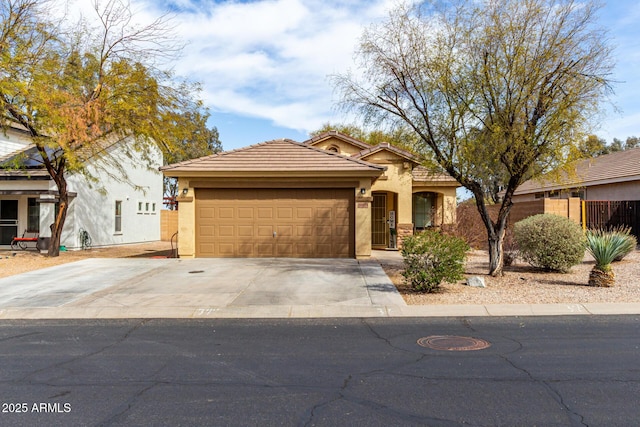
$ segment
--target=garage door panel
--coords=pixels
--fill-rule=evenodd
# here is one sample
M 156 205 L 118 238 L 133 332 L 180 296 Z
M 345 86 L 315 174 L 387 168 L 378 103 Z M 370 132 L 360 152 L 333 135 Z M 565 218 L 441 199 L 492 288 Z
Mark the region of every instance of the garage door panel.
M 250 207 L 241 207 L 237 208 L 237 218 L 243 220 L 255 219 L 254 218 L 254 208 Z
M 330 221 L 332 220 L 332 216 L 333 208 L 331 207 L 324 207 L 322 208 L 318 208 L 316 212 L 316 219 L 321 221 L 323 220 Z
M 323 225 L 321 226 L 315 226 L 315 233 L 317 237 L 332 237 L 334 228 L 332 225 Z
M 311 225 L 297 225 L 295 228 L 297 237 L 311 237 L 313 234 L 313 229 Z
M 279 238 L 293 237 L 293 226 L 291 225 L 279 225 L 277 226 L 276 227 L 276 236 Z
M 276 246 L 276 257 L 293 257 L 294 255 L 294 245 L 291 243 L 278 243 Z
M 230 219 L 234 218 L 234 209 L 232 208 L 221 207 L 217 209 L 219 219 Z
M 254 249 L 254 243 L 250 241 L 248 242 L 243 241 L 236 244 L 236 249 L 234 252 L 233 256 L 236 257 L 240 256 L 245 257 L 255 257 L 256 255 Z
M 235 256 L 235 245 L 232 243 L 222 243 L 218 244 L 218 251 L 217 251 L 220 255 L 221 256 L 231 257 Z M 212 246 L 211 251 L 213 251 L 214 250 Z M 211 252 L 207 252 L 205 253 L 209 253 Z
M 301 257 L 313 257 L 314 251 L 314 246 L 316 246 L 309 243 L 297 243 L 295 246 L 295 252 L 299 254 L 300 254 Z
M 207 219 L 216 217 L 215 216 L 215 209 L 213 208 L 203 208 L 201 212 L 201 217 Z
M 354 189 L 196 189 L 196 241 L 196 256 L 203 257 L 350 257 L 354 256 Z
M 257 257 L 274 257 L 275 255 L 275 247 L 274 249 L 275 244 L 273 243 L 257 243 L 255 246 L 256 251 L 255 252 Z
M 211 237 L 215 236 L 215 231 L 214 233 L 215 227 L 213 226 L 200 226 L 199 228 L 199 232 L 200 236 L 205 237 Z
M 234 234 L 228 235 L 224 235 L 224 237 L 237 237 L 241 238 L 252 237 L 254 236 L 254 227 L 251 225 L 236 225 L 238 226 L 233 226 L 227 227 L 233 229 L 237 229 L 237 236 L 232 235 Z M 221 237 L 223 237 L 222 233 L 221 232 Z
M 349 257 L 350 255 L 350 250 L 349 245 L 345 244 L 335 244 L 333 245 L 332 246 L 332 251 L 335 256 L 339 258 L 344 257 Z
M 256 234 L 258 238 L 262 238 L 266 237 L 272 239 L 273 237 L 273 227 L 270 225 L 258 225 L 255 227 L 257 231 L 257 234 Z
M 319 256 L 324 257 L 331 257 L 333 253 L 333 249 L 332 244 L 329 242 L 325 244 L 317 244 L 316 246 L 316 250 Z
M 236 231 L 236 227 L 232 225 L 219 225 L 217 228 L 217 236 L 215 237 L 222 238 L 231 237 L 232 239 L 235 235 Z
M 349 232 L 350 226 L 348 225 L 336 225 L 332 228 L 334 228 L 334 233 L 338 234 L 339 235 L 344 235 L 344 234 Z
M 293 218 L 293 210 L 295 210 L 291 207 L 278 207 L 277 210 L 277 219 L 282 220 L 292 220 Z
M 274 209 L 270 207 L 260 207 L 262 208 L 257 208 L 257 218 L 261 220 L 264 219 L 273 219 L 274 217 Z

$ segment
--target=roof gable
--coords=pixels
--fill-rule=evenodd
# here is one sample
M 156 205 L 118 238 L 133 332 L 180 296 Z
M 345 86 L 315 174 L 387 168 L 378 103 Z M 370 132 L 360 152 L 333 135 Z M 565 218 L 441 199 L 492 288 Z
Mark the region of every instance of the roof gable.
M 308 140 L 302 143 L 306 145 L 314 146 L 333 138 L 338 139 L 354 147 L 358 150 L 363 150 L 372 146 L 363 142 L 359 140 L 349 136 L 341 133 L 337 131 L 327 131 Z
M 571 173 L 564 173 L 559 180 L 546 179 L 543 177 L 526 181 L 513 194 L 525 194 L 538 191 L 562 189 L 621 182 L 640 180 L 640 147 L 575 162 Z
M 377 145 L 364 150 L 357 154 L 353 156 L 354 158 L 363 159 L 363 160 L 376 154 L 383 151 L 389 152 L 402 159 L 407 160 L 416 164 L 420 164 L 419 160 L 416 156 L 409 152 L 396 147 L 388 143 L 384 142 Z
M 167 176 L 187 175 L 191 173 L 200 174 L 210 173 L 218 175 L 228 173 L 232 174 L 258 172 L 263 173 L 275 172 L 273 173 L 291 172 L 306 173 L 310 172 L 345 173 L 365 173 L 379 175 L 386 168 L 347 156 L 329 152 L 301 143 L 286 139 L 281 139 L 261 143 L 238 149 L 186 161 L 162 167 L 161 169 Z

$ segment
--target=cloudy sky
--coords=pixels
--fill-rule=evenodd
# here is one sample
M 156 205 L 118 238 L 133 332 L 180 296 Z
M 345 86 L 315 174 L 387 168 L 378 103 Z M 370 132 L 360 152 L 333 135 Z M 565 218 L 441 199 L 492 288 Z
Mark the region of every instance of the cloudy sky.
M 289 138 L 300 141 L 308 138 L 308 132 L 316 129 L 326 122 L 339 123 L 344 121 L 335 109 L 336 98 L 327 75 L 345 72 L 353 66 L 353 53 L 363 28 L 371 23 L 385 18 L 394 0 L 251 0 L 239 1 L 207 0 L 131 0 L 133 8 L 145 14 L 158 15 L 165 11 L 174 12 L 177 34 L 188 43 L 181 60 L 175 67 L 177 73 L 203 84 L 203 97 L 212 114 L 211 124 L 217 126 L 225 150 L 279 138 Z M 640 3 L 636 0 L 610 0 L 600 12 L 601 24 L 608 28 L 616 50 L 616 93 L 613 99 L 620 111 L 610 110 L 597 133 L 609 141 L 615 137 L 622 139 L 633 135 L 640 136 L 640 50 Z

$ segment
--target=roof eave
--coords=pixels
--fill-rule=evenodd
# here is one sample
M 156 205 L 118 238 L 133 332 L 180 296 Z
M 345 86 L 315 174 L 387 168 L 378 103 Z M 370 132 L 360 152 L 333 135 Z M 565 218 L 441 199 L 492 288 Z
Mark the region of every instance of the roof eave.
M 320 178 L 369 177 L 377 177 L 381 175 L 386 168 L 364 170 L 325 171 L 311 170 L 263 171 L 213 171 L 209 170 L 205 171 L 183 170 L 161 170 L 165 176 L 179 178 L 185 177 L 196 178 L 260 178 L 283 177 L 292 177 L 311 178 L 316 177 Z

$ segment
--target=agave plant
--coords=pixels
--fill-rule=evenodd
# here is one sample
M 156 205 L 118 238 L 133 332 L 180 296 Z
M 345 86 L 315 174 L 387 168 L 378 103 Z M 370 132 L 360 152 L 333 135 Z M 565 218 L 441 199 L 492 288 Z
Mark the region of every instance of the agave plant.
M 621 261 L 623 258 L 636 249 L 638 242 L 635 236 L 630 234 L 631 232 L 631 227 L 627 226 L 619 226 L 612 229 L 611 228 L 611 232 L 620 235 L 624 239 L 624 243 L 621 249 L 621 253 L 613 262 Z
M 610 287 L 614 285 L 615 281 L 615 275 L 611 267 L 611 263 L 617 258 L 623 256 L 627 244 L 627 240 L 622 234 L 599 229 L 601 230 L 589 230 L 586 235 L 587 239 L 587 249 L 594 258 L 596 263 L 591 272 L 588 282 L 590 286 L 605 287 Z

